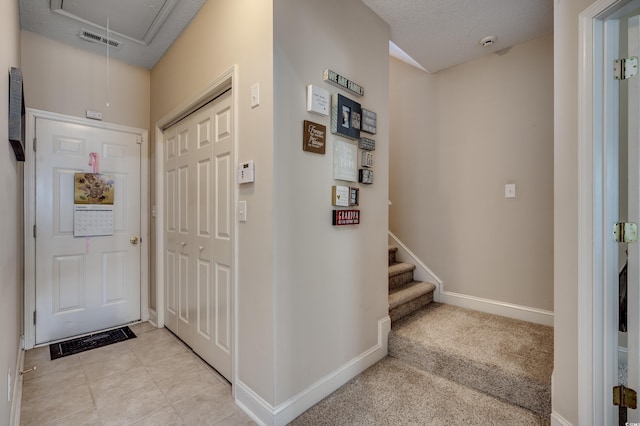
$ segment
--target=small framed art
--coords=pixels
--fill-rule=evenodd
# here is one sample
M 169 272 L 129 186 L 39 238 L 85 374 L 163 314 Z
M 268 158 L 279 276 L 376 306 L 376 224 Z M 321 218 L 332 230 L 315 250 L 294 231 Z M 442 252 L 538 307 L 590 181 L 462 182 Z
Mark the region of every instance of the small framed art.
M 350 139 L 356 140 L 360 138 L 361 115 L 361 108 L 360 104 L 350 99 L 345 97 L 337 93 L 332 95 L 331 122 L 331 132 Z

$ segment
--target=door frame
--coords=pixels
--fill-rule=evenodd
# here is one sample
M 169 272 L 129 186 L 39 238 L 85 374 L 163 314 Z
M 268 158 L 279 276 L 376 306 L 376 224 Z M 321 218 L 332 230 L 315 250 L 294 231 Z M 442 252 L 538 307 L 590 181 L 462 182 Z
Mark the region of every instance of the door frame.
M 579 15 L 578 126 L 578 355 L 578 412 L 580 424 L 616 424 L 617 411 L 611 402 L 611 388 L 617 384 L 618 347 L 617 343 L 618 281 L 618 248 L 611 235 L 613 223 L 618 220 L 618 123 L 619 107 L 618 84 L 613 77 L 613 61 L 618 58 L 620 30 L 619 20 L 638 6 L 638 0 L 598 0 Z
M 33 313 L 36 309 L 35 256 L 36 245 L 33 236 L 33 228 L 35 224 L 36 210 L 35 198 L 36 194 L 35 161 L 33 146 L 36 134 L 36 122 L 38 118 L 79 125 L 134 134 L 141 137 L 140 178 L 141 191 L 140 210 L 141 237 L 140 312 L 142 321 L 149 320 L 149 190 L 149 163 L 148 130 L 82 118 L 30 108 L 26 108 L 26 114 L 24 180 L 24 252 L 25 260 L 24 283 L 24 350 L 39 346 L 35 344 L 35 326 L 33 320 Z
M 232 129 L 233 129 L 232 153 L 233 180 L 232 201 L 233 210 L 232 267 L 232 293 L 233 299 L 231 321 L 232 354 L 231 358 L 232 364 L 231 371 L 232 377 L 231 384 L 235 383 L 237 360 L 237 319 L 238 307 L 237 289 L 238 229 L 237 212 L 238 184 L 236 171 L 238 167 L 237 155 L 238 149 L 238 116 L 237 112 L 238 98 L 237 88 L 238 74 L 237 65 L 233 65 L 218 77 L 199 90 L 192 96 L 156 122 L 154 126 L 155 136 L 155 207 L 155 225 L 154 229 L 155 243 L 155 276 L 156 290 L 155 311 L 151 310 L 151 321 L 155 323 L 157 327 L 164 327 L 165 296 L 164 227 L 165 223 L 164 198 L 164 148 L 163 131 L 231 88 L 231 106 L 233 117 Z M 235 385 L 231 389 L 235 394 Z

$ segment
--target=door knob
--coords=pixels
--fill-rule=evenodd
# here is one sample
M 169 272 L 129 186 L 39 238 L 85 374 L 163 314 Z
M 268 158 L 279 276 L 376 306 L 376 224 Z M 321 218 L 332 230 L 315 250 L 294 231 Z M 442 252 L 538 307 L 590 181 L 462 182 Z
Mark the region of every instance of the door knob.
M 130 238 L 130 243 L 134 245 L 137 245 L 139 241 L 139 238 L 136 236 Z

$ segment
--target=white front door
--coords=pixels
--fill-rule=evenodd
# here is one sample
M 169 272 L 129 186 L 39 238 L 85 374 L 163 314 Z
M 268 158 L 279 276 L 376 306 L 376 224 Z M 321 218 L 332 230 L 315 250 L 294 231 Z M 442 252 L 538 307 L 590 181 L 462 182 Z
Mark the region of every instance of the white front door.
M 136 134 L 41 118 L 36 118 L 37 150 L 35 154 L 35 222 L 36 226 L 35 259 L 36 307 L 35 340 L 37 344 L 120 325 L 140 319 L 141 259 L 139 239 L 141 235 L 141 162 L 141 147 Z M 74 173 L 91 171 L 89 163 L 91 152 L 99 160 L 99 173 L 112 176 L 114 181 L 113 236 L 74 237 Z
M 232 138 L 233 121 L 231 105 L 231 92 L 227 91 L 210 103 L 164 131 L 165 227 L 165 325 L 183 340 L 206 361 L 231 381 L 232 292 L 233 272 L 232 262 L 233 222 L 233 177 Z

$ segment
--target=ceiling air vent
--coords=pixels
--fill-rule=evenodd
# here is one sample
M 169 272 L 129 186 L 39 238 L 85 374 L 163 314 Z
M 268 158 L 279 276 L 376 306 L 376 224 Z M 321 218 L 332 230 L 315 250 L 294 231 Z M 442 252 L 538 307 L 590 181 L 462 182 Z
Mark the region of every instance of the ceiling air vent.
M 104 36 L 95 32 L 84 29 L 81 29 L 78 35 L 81 39 L 88 41 L 102 44 L 106 46 L 107 44 L 110 48 L 119 49 L 122 47 L 122 42 L 118 40 Z

